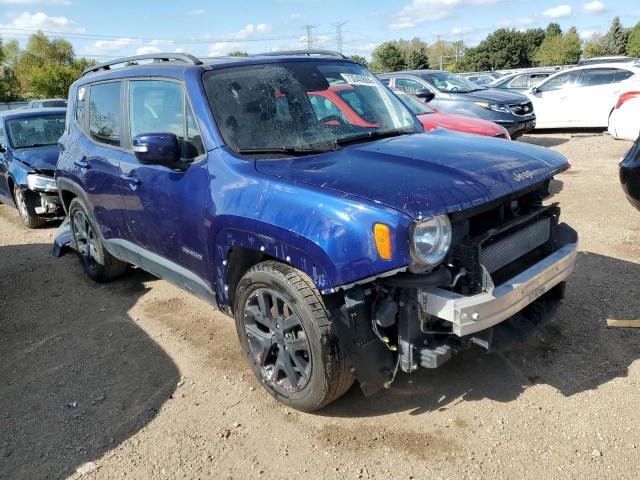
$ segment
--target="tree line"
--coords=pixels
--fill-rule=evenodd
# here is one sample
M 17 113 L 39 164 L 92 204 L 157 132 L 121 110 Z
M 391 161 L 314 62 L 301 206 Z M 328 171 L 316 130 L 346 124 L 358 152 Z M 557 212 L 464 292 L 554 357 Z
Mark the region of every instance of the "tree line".
M 467 48 L 461 41 L 453 42 L 439 40 L 429 45 L 418 38 L 410 40 L 396 40 L 382 43 L 372 52 L 372 60 L 368 65 L 365 58 L 360 56 L 352 57 L 376 72 L 383 72 L 417 69 L 444 69 L 456 72 L 481 71 L 576 64 L 582 58 L 612 55 L 627 55 L 640 58 L 640 22 L 633 27 L 627 29 L 622 26 L 618 17 L 614 17 L 608 32 L 604 35 L 595 34 L 585 41 L 581 41 L 575 26 L 563 32 L 559 24 L 551 22 L 546 29 L 536 28 L 521 30 L 502 28 L 490 33 L 477 47 Z
M 577 30 L 573 26 L 565 33 L 557 23 L 550 23 L 546 29 L 536 28 L 523 31 L 501 28 L 488 35 L 477 47 L 467 48 L 462 41 L 452 42 L 441 40 L 428 44 L 418 38 L 384 42 L 373 51 L 371 63 L 358 54 L 351 57 L 376 72 L 412 69 L 446 69 L 452 71 L 477 71 L 574 64 L 582 58 L 624 54 L 634 57 L 640 57 L 640 22 L 631 28 L 624 28 L 621 24 L 619 18 L 615 17 L 608 32 L 604 35 L 595 34 L 584 42 L 580 40 Z M 63 39 L 50 39 L 40 31 L 31 36 L 23 49 L 16 40 L 4 43 L 0 37 L 0 102 L 18 101 L 39 98 L 67 97 L 69 86 L 81 75 L 83 70 L 95 64 L 95 61 L 77 57 L 71 44 Z M 235 51 L 229 55 L 246 56 L 247 52 Z

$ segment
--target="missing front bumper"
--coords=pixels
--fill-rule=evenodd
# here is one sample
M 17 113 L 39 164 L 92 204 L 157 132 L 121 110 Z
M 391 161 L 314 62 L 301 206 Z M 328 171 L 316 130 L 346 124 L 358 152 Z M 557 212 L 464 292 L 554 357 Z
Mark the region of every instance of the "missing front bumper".
M 453 333 L 460 337 L 476 333 L 494 326 L 510 318 L 567 278 L 573 270 L 577 254 L 577 242 L 565 245 L 555 252 L 509 280 L 489 291 L 471 296 L 465 296 L 436 287 L 425 287 L 418 292 L 418 298 L 423 312 L 451 323 Z

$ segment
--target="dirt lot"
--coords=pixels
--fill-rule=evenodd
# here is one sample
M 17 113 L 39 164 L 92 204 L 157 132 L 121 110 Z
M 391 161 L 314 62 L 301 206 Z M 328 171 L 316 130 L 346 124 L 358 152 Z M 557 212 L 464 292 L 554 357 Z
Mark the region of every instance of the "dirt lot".
M 16 211 L 0 205 L 0 479 L 77 477 L 92 478 L 391 478 L 395 479 L 482 478 L 637 478 L 640 464 L 640 329 L 606 329 L 606 319 L 640 319 L 640 213 L 629 207 L 617 183 L 617 159 L 631 145 L 600 134 L 550 134 L 527 136 L 525 140 L 555 149 L 569 156 L 574 168 L 561 176 L 565 189 L 560 195 L 565 220 L 581 233 L 581 253 L 565 299 L 552 323 L 510 354 L 488 356 L 476 350 L 458 356 L 439 370 L 401 376 L 392 389 L 367 400 L 356 386 L 343 398 L 316 415 L 302 414 L 279 405 L 260 388 L 241 356 L 232 322 L 200 301 L 141 271 L 105 286 L 91 283 L 72 254 L 56 260 L 50 254 L 54 228 L 28 232 L 19 225 Z

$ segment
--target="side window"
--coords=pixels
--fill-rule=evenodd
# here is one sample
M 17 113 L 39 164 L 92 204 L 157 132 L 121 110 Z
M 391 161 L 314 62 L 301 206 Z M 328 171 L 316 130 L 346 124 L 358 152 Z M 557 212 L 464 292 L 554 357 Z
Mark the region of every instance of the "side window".
M 510 88 L 522 88 L 527 87 L 528 83 L 528 75 L 520 75 L 513 78 L 509 84 Z
M 623 81 L 629 78 L 634 75 L 634 73 L 628 70 L 618 69 L 617 68 L 614 80 L 615 83 Z
M 537 85 L 549 76 L 548 74 L 531 74 L 529 80 L 528 85 L 532 87 Z
M 129 105 L 131 136 L 134 137 L 141 134 L 150 133 L 172 133 L 176 135 L 181 147 L 181 158 L 192 159 L 204 153 L 204 149 L 201 136 L 192 110 L 190 106 L 185 107 L 185 95 L 183 85 L 174 82 L 159 80 L 135 80 L 130 82 L 130 92 Z
M 89 134 L 95 141 L 114 146 L 121 146 L 120 131 L 121 119 L 120 114 L 121 82 L 104 83 L 91 85 L 89 95 Z
M 87 87 L 83 86 L 80 86 L 77 91 L 75 118 L 77 124 L 81 130 L 86 131 L 86 97 Z
M 421 83 L 415 80 L 406 78 L 395 78 L 395 86 L 400 89 L 408 93 L 415 93 L 420 90 L 425 88 Z
M 580 75 L 580 71 L 574 71 L 572 72 L 568 72 L 558 75 L 544 83 L 545 84 L 540 85 L 539 90 L 543 92 L 557 90 L 575 85 Z
M 582 74 L 580 86 L 584 87 L 604 85 L 613 83 L 617 69 L 611 69 L 601 68 L 599 69 L 585 69 Z

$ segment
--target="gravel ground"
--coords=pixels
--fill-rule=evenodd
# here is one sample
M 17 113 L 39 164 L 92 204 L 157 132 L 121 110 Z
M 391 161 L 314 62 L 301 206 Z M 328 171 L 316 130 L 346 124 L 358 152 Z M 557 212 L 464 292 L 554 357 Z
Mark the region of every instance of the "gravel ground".
M 72 254 L 56 260 L 50 254 L 54 228 L 30 231 L 21 228 L 15 211 L 0 205 L 0 479 L 75 478 L 327 478 L 429 479 L 461 478 L 637 478 L 640 460 L 640 330 L 606 328 L 606 319 L 638 319 L 640 315 L 640 214 L 628 205 L 617 183 L 617 160 L 630 145 L 597 133 L 527 135 L 523 140 L 556 149 L 569 157 L 574 167 L 560 177 L 565 189 L 559 196 L 565 220 L 581 233 L 581 252 L 564 301 L 551 324 L 509 354 L 486 355 L 477 350 L 465 352 L 438 370 L 400 376 L 392 389 L 366 400 L 357 387 L 320 413 L 308 416 L 284 407 L 263 392 L 241 356 L 232 322 L 199 300 L 139 270 L 106 286 L 91 283 Z

